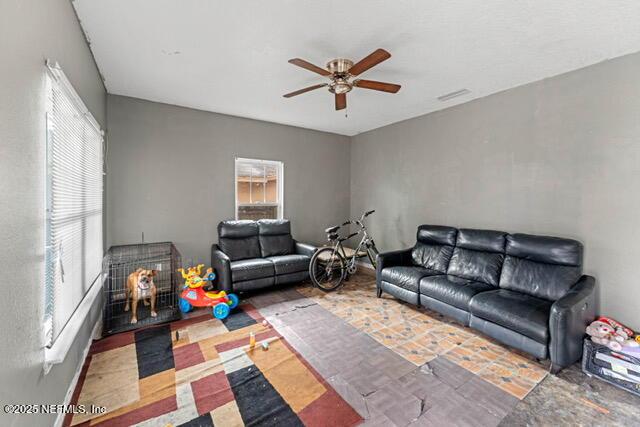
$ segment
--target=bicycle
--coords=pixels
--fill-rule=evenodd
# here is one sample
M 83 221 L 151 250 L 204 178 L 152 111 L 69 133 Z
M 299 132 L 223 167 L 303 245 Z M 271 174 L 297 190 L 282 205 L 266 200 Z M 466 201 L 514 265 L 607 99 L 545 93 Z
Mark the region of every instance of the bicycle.
M 367 257 L 375 269 L 378 252 L 374 241 L 370 236 L 364 223 L 364 219 L 376 211 L 372 210 L 363 214 L 359 220 L 347 221 L 341 225 L 330 227 L 325 230 L 330 246 L 319 249 L 313 256 L 310 262 L 309 273 L 312 283 L 321 290 L 330 291 L 337 289 L 344 281 L 357 272 L 357 259 Z M 353 253 L 348 254 L 342 243 L 362 233 L 362 238 Z M 340 237 L 338 232 L 341 227 L 352 224 L 358 225 L 359 230 L 345 237 Z

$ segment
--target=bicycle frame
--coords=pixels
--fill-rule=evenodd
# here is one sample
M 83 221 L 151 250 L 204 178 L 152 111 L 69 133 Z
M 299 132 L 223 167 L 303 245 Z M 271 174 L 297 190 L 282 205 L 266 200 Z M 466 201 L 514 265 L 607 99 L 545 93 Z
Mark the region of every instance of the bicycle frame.
M 372 265 L 375 269 L 378 253 L 374 240 L 369 234 L 364 222 L 365 218 L 376 211 L 373 210 L 363 213 L 359 220 L 350 220 L 342 224 L 342 226 L 353 224 L 359 227 L 358 231 L 345 237 L 340 237 L 337 232 L 341 226 L 334 226 L 326 229 L 330 244 L 320 249 L 313 255 L 309 268 L 309 274 L 314 285 L 326 291 L 336 290 L 345 280 L 357 272 L 357 259 L 367 256 Z M 342 243 L 358 235 L 363 235 L 353 253 L 348 255 Z
M 362 237 L 352 256 L 348 257 L 342 244 L 343 240 L 337 239 L 334 248 L 334 252 L 338 252 L 347 262 L 347 269 L 352 268 L 356 265 L 356 260 L 365 256 L 361 251 L 366 250 L 366 255 L 374 269 L 376 268 L 376 259 L 379 252 L 378 251 L 372 238 L 368 233 L 367 229 L 363 222 L 365 215 L 363 214 L 359 220 L 352 221 L 361 229 L 355 235 L 362 233 Z

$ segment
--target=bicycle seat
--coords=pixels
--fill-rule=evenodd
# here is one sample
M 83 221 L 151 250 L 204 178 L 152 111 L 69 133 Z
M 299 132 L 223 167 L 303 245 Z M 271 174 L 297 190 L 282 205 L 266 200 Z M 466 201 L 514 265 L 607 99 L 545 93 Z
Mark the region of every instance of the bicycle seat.
M 331 233 L 335 233 L 341 227 L 339 226 L 333 226 L 326 229 L 325 228 L 325 233 L 329 234 Z

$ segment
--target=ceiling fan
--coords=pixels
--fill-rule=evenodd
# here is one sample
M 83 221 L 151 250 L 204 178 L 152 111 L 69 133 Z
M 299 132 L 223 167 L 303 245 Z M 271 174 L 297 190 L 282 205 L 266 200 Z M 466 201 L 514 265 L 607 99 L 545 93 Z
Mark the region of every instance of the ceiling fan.
M 378 49 L 355 64 L 350 59 L 335 59 L 327 63 L 326 70 L 299 58 L 295 58 L 288 61 L 290 63 L 329 78 L 330 82 L 318 84 L 308 87 L 283 95 L 286 99 L 295 96 L 317 89 L 324 87 L 328 87 L 328 91 L 335 94 L 335 110 L 341 110 L 346 108 L 346 94 L 356 87 L 392 93 L 397 93 L 401 87 L 400 85 L 369 80 L 361 79 L 351 79 L 357 76 L 391 57 L 390 53 L 383 49 Z

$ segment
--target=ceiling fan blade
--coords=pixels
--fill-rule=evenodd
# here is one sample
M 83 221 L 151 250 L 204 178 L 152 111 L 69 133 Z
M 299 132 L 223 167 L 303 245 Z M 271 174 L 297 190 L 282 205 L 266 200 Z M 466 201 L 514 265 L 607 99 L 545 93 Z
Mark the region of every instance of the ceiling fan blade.
M 294 58 L 287 61 L 292 64 L 324 76 L 328 76 L 332 74 L 327 70 L 310 63 L 302 59 L 298 58 Z
M 383 49 L 378 49 L 354 65 L 349 69 L 349 73 L 354 76 L 358 75 L 380 63 L 391 57 L 390 53 Z
M 341 110 L 346 108 L 347 104 L 346 97 L 346 93 L 341 93 L 343 94 L 335 94 L 335 109 L 337 110 Z
M 285 98 L 289 98 L 310 91 L 323 87 L 327 86 L 327 83 L 322 83 L 324 84 L 319 84 L 308 87 L 283 95 Z
M 358 79 L 353 82 L 353 85 L 357 87 L 387 92 L 392 93 L 396 93 L 400 90 L 401 86 L 400 85 L 382 82 L 369 80 Z

